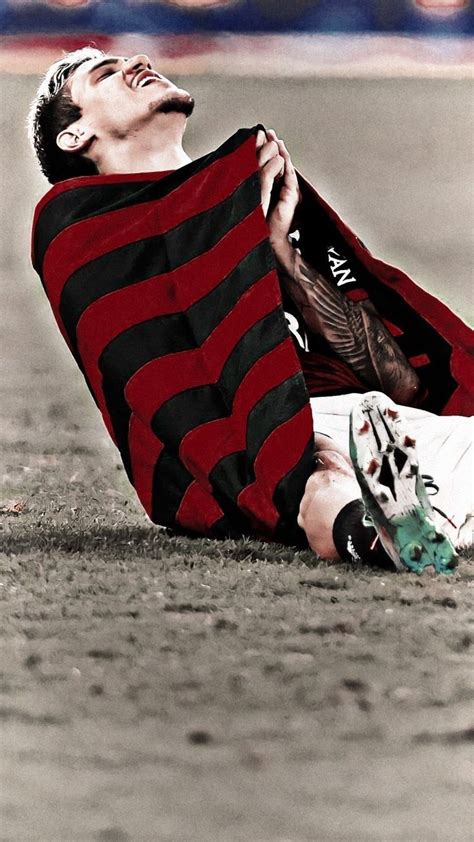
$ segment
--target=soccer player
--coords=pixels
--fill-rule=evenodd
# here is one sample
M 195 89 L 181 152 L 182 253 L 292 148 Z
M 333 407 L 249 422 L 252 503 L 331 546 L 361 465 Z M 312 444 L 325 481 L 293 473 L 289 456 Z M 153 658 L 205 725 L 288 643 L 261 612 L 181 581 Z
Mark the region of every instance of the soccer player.
M 404 428 L 398 404 L 416 408 L 420 389 L 420 379 L 371 305 L 349 301 L 341 291 L 304 260 L 291 236 L 300 197 L 297 175 L 285 145 L 273 130 L 259 131 L 256 140 L 262 205 L 282 286 L 311 333 L 320 337 L 352 371 L 367 390 L 367 395 L 354 394 L 311 399 L 318 430 L 315 434 L 316 470 L 308 480 L 297 523 L 305 530 L 310 545 L 319 556 L 330 559 L 338 558 L 419 570 L 430 564 L 445 572 L 455 565 L 453 542 L 461 543 L 461 526 L 465 534 L 471 506 L 466 493 L 471 481 L 471 433 L 468 419 L 459 417 L 440 418 L 415 408 L 408 409 L 409 431 Z M 125 58 L 86 48 L 64 57 L 50 68 L 30 111 L 30 135 L 43 173 L 53 184 L 78 175 L 169 172 L 191 162 L 182 145 L 187 118 L 193 113 L 193 97 L 154 70 L 145 54 Z M 444 464 L 439 464 L 440 486 L 445 485 L 449 511 L 440 518 L 433 512 L 418 466 L 415 445 L 417 436 L 428 444 L 428 452 L 444 442 Z M 350 439 L 351 457 L 345 446 Z

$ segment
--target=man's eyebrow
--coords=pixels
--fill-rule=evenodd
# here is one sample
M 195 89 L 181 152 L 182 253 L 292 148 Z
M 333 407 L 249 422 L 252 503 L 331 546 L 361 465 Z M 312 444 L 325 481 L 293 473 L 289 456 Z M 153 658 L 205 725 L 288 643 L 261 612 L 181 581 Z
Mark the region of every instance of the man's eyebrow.
M 88 75 L 93 73 L 100 68 L 104 66 L 116 64 L 121 60 L 119 58 L 107 57 L 102 60 L 96 64 L 88 71 Z

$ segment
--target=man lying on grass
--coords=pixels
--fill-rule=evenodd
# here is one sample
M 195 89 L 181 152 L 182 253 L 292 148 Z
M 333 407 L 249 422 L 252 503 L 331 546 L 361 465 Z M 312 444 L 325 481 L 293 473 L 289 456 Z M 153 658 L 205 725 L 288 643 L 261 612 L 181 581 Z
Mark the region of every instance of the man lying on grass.
M 61 330 L 84 374 L 146 511 L 155 522 L 208 536 L 248 534 L 294 542 L 303 529 L 310 547 L 321 557 L 422 571 L 428 564 L 445 573 L 455 567 L 455 547 L 470 542 L 471 426 L 472 401 L 468 372 L 473 334 L 460 319 L 398 271 L 376 260 L 295 170 L 283 140 L 261 126 L 238 132 L 215 151 L 193 162 L 181 146 L 187 120 L 195 108 L 192 96 L 156 72 L 145 54 L 126 58 L 87 48 L 65 56 L 50 68 L 30 111 L 30 135 L 43 172 L 55 186 L 37 206 L 32 255 Z M 440 510 L 433 510 L 426 491 L 439 492 Z M 415 446 L 419 442 L 422 475 Z

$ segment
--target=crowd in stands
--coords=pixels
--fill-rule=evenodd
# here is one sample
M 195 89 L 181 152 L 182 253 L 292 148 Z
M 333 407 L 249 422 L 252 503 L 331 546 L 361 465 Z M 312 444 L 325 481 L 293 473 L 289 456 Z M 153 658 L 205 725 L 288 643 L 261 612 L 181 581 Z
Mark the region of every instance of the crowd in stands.
M 230 31 L 239 32 L 279 32 L 283 31 L 306 32 L 394 32 L 435 35 L 468 35 L 473 33 L 473 10 L 471 0 L 336 0 L 238 0 L 3 0 L 0 4 L 0 31 L 5 35 L 30 32 L 82 31 L 112 33 L 139 31 L 154 34 L 163 32 Z

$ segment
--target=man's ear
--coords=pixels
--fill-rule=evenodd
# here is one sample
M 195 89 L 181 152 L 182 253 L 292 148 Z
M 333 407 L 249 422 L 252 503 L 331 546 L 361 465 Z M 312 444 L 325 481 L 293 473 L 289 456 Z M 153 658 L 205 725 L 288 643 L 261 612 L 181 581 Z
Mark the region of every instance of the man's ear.
M 93 138 L 93 133 L 89 130 L 82 128 L 76 123 L 66 128 L 57 135 L 56 142 L 57 146 L 64 152 L 75 153 L 80 154 L 89 146 Z

